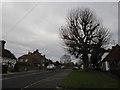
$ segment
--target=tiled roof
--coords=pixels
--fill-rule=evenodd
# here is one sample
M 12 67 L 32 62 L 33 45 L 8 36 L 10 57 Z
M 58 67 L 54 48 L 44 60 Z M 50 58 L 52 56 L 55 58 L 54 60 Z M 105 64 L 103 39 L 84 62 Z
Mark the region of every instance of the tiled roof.
M 120 60 L 120 46 L 117 44 L 116 46 L 112 47 L 112 49 L 109 54 L 108 54 L 104 60 L 110 61 L 111 60 Z
M 36 63 L 40 63 L 44 61 L 47 61 L 48 59 L 44 57 L 46 56 L 43 56 L 39 53 L 36 54 L 32 53 L 30 54 L 26 54 L 18 58 L 19 60 L 22 59 L 24 63 L 26 59 L 27 60 L 29 61 L 26 63 L 32 64 Z
M 3 40 L 0 40 L 0 56 L 3 57 L 14 59 L 15 59 L 17 58 L 13 55 L 15 54 L 13 54 L 8 50 L 3 47 L 5 47 L 5 43 L 7 43 Z
M 0 56 L 13 59 L 17 59 L 16 58 L 9 50 L 5 49 L 3 49 L 2 51 L 2 55 L 0 55 Z

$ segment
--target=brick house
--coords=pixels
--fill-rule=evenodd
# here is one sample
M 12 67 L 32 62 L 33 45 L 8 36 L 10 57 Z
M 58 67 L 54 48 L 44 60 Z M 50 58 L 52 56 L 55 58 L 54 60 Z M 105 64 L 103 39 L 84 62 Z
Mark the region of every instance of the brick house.
M 23 55 L 18 58 L 19 63 L 20 62 L 23 62 L 31 66 L 36 66 L 44 64 L 44 62 L 47 62 L 49 60 L 44 56 L 46 55 L 41 55 L 41 52 L 40 54 L 38 50 L 34 51 L 32 54 L 32 52 L 28 52 L 28 54 Z

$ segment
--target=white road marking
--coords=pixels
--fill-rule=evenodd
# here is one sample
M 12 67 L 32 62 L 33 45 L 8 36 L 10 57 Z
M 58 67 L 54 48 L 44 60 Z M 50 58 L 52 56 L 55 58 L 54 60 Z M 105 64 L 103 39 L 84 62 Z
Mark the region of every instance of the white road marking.
M 58 74 L 56 75 L 51 76 L 44 79 L 42 79 L 33 83 L 30 84 L 24 87 L 25 88 L 29 88 L 29 87 L 39 83 L 43 81 L 50 81 L 55 80 L 59 78 L 60 78 Z M 54 76 L 54 78 L 52 77 Z
M 36 84 L 42 81 L 44 79 L 40 80 L 31 84 L 28 85 L 23 88 L 27 88 Z
M 26 86 L 23 88 L 27 88 L 36 84 L 37 84 L 42 81 L 50 81 L 56 79 L 56 78 L 51 79 L 51 77 L 50 77 L 43 79 L 33 83 Z M 54 74 L 54 76 L 55 76 L 55 75 Z M 52 77 L 53 77 L 53 76 L 52 75 Z
M 6 80 L 16 78 L 27 76 L 34 75 L 35 74 L 46 73 L 44 72 L 40 72 L 38 73 L 32 73 L 25 75 L 16 76 L 16 77 L 4 78 L 0 79 L 1 80 Z M 46 72 L 48 72 L 47 70 Z

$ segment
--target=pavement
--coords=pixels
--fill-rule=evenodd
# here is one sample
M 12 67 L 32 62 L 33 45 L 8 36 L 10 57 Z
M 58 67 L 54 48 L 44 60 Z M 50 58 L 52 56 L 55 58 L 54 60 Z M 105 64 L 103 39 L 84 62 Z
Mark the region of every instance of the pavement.
M 21 89 L 30 88 L 56 88 L 56 87 L 61 80 L 67 75 L 71 72 L 72 69 L 59 69 L 55 70 L 49 70 L 35 71 L 31 71 L 18 73 L 12 74 L 14 73 L 6 75 L 2 75 L 2 86 L 3 90 L 7 88 L 8 89 L 15 88 L 19 88 L 21 90 Z

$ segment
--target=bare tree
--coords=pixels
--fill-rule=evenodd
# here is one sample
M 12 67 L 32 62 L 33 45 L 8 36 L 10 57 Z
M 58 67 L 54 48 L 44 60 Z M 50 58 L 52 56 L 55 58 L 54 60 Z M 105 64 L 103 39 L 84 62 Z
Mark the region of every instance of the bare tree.
M 110 36 L 109 32 L 105 29 L 106 28 L 102 26 L 96 18 L 95 14 L 88 8 L 76 8 L 78 9 L 74 9 L 70 11 L 66 20 L 66 25 L 61 27 L 60 32 L 61 37 L 63 40 L 66 48 L 64 49 L 68 52 L 72 55 L 73 55 L 77 58 L 82 58 L 84 63 L 85 70 L 89 69 L 88 68 L 88 63 L 89 65 L 88 58 L 88 54 L 91 53 L 92 53 L 93 49 L 98 48 L 102 48 L 103 46 L 108 44 L 110 40 Z

